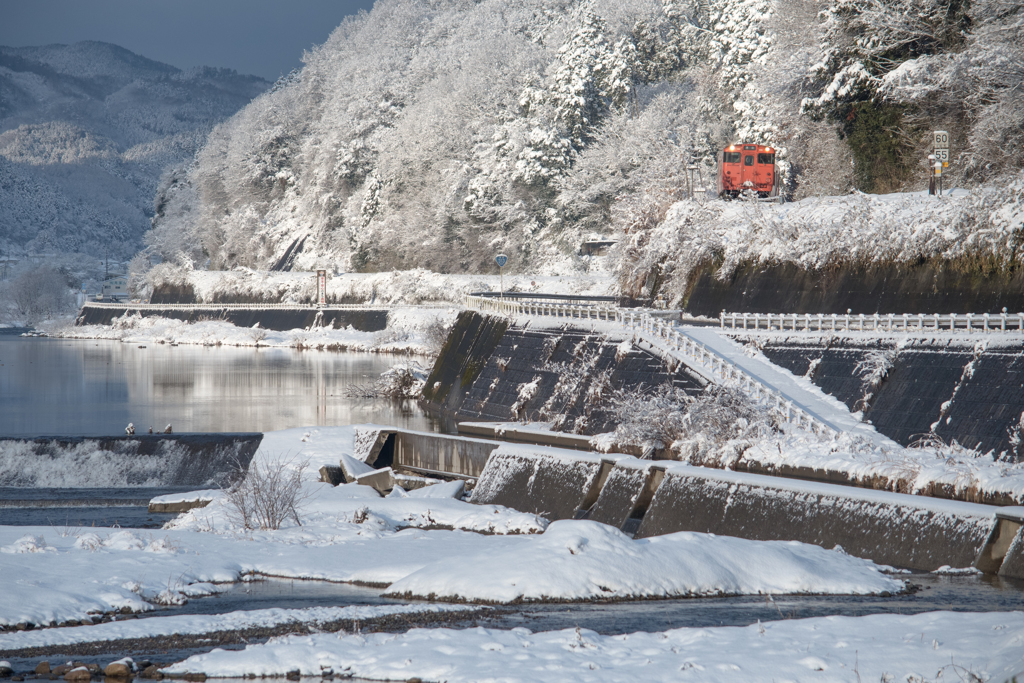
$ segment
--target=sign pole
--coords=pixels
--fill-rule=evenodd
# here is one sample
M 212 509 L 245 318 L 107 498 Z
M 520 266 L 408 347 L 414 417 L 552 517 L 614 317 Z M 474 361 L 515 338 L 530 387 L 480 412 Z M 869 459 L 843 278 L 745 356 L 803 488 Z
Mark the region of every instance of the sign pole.
M 934 145 L 933 143 L 934 173 L 938 188 L 938 195 L 942 197 L 942 169 L 948 167 L 949 161 L 949 135 L 948 131 L 936 130 L 933 133 Z
M 495 256 L 495 261 L 499 268 L 500 278 L 500 297 L 503 302 L 504 299 L 503 274 L 503 269 L 506 264 L 508 259 L 507 255 L 503 254 L 499 254 Z
M 317 270 L 317 303 L 318 307 L 324 307 L 326 303 L 326 277 L 327 273 L 326 270 Z

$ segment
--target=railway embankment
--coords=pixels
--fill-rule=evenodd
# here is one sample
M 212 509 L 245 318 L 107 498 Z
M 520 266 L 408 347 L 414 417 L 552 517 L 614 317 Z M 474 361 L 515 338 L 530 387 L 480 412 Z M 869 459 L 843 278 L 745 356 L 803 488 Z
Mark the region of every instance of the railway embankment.
M 720 277 L 721 262 L 706 260 L 688 274 L 683 307 L 691 315 L 715 317 L 723 310 L 753 313 L 779 313 L 841 314 L 933 313 L 995 313 L 1005 309 L 1011 312 L 1024 311 L 1024 269 L 999 268 L 975 261 L 961 260 L 924 259 L 912 263 L 884 262 L 838 264 L 825 268 L 809 268 L 793 263 L 763 263 L 751 260 L 741 261 L 726 278 Z

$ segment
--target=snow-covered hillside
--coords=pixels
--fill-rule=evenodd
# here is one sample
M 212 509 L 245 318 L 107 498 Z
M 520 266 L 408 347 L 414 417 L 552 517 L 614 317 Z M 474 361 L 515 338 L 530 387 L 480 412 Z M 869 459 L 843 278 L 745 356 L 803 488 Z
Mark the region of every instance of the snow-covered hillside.
M 20 48 L 0 47 L 0 248 L 5 254 L 82 253 L 128 260 L 142 247 L 142 238 L 156 210 L 153 200 L 162 175 L 168 167 L 189 162 L 214 124 L 233 114 L 270 85 L 262 79 L 221 69 L 201 68 L 185 71 L 148 59 L 111 44 L 84 42 L 68 45 Z
M 203 264 L 208 254 L 212 268 L 304 269 L 381 270 L 419 266 L 442 272 L 482 272 L 498 250 L 510 254 L 510 269 L 544 273 L 547 267 L 586 269 L 577 255 L 581 240 L 614 232 L 614 207 L 620 197 L 648 187 L 674 192 L 688 162 L 701 163 L 707 178 L 716 148 L 732 139 L 734 125 L 771 140 L 779 134 L 758 107 L 736 108 L 737 99 L 756 81 L 772 49 L 774 12 L 771 0 L 714 0 L 710 3 L 667 0 L 505 0 L 418 2 L 379 0 L 371 13 L 348 20 L 307 57 L 305 69 L 216 129 L 183 181 L 165 193 L 167 206 L 149 240 L 166 259 Z M 787 5 L 787 12 L 812 18 L 801 39 L 816 53 L 815 3 L 802 0 Z M 808 60 L 786 51 L 787 74 L 771 73 L 776 81 L 790 83 L 804 74 Z M 791 111 L 799 112 L 798 92 L 785 94 Z M 831 132 L 823 146 L 842 146 Z
M 666 208 L 682 197 L 687 164 L 699 166 L 705 186 L 712 186 L 716 152 L 736 139 L 775 145 L 789 198 L 846 194 L 856 185 L 870 192 L 921 189 L 927 181 L 926 159 L 932 125 L 956 127 L 951 182 L 1002 184 L 1023 165 L 1013 94 L 1024 81 L 1020 58 L 1021 7 L 1005 0 L 981 0 L 947 13 L 941 0 L 678 0 L 379 0 L 369 14 L 350 18 L 306 58 L 306 67 L 214 131 L 192 167 L 161 193 L 162 210 L 148 239 L 158 254 L 187 267 L 209 261 L 212 268 L 383 270 L 423 267 L 439 272 L 483 272 L 497 251 L 509 253 L 512 271 L 586 270 L 578 249 L 585 239 L 661 222 Z M 965 74 L 953 103 L 948 96 L 953 65 Z M 911 73 L 917 87 L 912 92 L 889 85 Z M 999 159 L 989 155 L 996 139 L 1003 140 Z

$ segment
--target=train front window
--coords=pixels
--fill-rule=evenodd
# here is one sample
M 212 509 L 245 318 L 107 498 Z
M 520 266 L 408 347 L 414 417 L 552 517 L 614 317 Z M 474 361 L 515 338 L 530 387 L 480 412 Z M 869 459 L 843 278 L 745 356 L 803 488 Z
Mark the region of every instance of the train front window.
M 747 166 L 752 166 L 754 162 L 754 158 L 753 155 L 746 155 L 744 159 L 744 165 Z
M 759 153 L 757 156 L 757 164 L 775 164 L 775 155 L 771 153 Z
M 724 163 L 740 163 L 741 153 L 739 152 L 724 152 Z

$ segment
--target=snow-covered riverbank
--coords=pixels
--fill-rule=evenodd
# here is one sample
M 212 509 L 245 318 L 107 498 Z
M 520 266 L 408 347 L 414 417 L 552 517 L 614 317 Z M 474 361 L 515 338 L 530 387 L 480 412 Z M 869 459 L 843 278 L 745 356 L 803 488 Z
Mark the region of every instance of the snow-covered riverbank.
M 406 494 L 398 489 L 385 499 L 368 486 L 350 485 L 335 487 L 316 481 L 316 468 L 356 451 L 354 427 L 280 431 L 266 435 L 250 467 L 269 466 L 292 472 L 302 467 L 299 524 L 290 518 L 277 530 L 246 529 L 224 495 L 151 533 L 128 530 L 39 527 L 0 527 L 0 572 L 7 590 L 0 592 L 0 625 L 63 623 L 117 610 L 143 611 L 218 592 L 218 585 L 256 575 L 387 585 L 398 583 L 395 592 L 482 602 L 739 594 L 830 593 L 876 594 L 898 592 L 904 585 L 868 561 L 800 543 L 769 543 L 683 533 L 643 542 L 632 541 L 617 531 L 591 522 L 562 521 L 549 528 L 545 519 L 497 506 L 474 505 L 450 496 L 460 494 L 461 486 L 437 485 L 449 497 L 436 497 L 433 486 Z
M 350 328 L 342 329 L 322 328 L 279 331 L 239 327 L 225 321 L 209 320 L 192 323 L 160 317 L 145 317 L 129 314 L 115 319 L 113 325 L 72 325 L 67 322 L 45 324 L 40 326 L 51 337 L 70 339 L 103 339 L 135 344 L 182 344 L 207 346 L 268 347 L 426 355 L 435 354 L 444 340 L 444 332 L 457 315 L 457 308 L 402 307 L 389 311 L 387 328 L 378 332 L 364 332 Z
M 281 676 L 294 671 L 313 677 L 327 672 L 376 680 L 475 681 L 531 682 L 676 681 L 687 680 L 730 683 L 737 681 L 918 681 L 949 680 L 1004 682 L 1024 669 L 1024 612 L 982 614 L 934 612 L 914 616 L 831 617 L 764 623 L 746 627 L 686 628 L 662 632 L 607 636 L 580 629 L 533 633 L 523 627 L 508 631 L 480 628 L 471 630 L 419 629 L 403 634 L 340 635 L 332 634 L 285 637 L 238 651 L 214 650 L 166 668 L 168 674 L 203 673 L 209 676 Z

